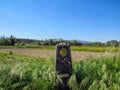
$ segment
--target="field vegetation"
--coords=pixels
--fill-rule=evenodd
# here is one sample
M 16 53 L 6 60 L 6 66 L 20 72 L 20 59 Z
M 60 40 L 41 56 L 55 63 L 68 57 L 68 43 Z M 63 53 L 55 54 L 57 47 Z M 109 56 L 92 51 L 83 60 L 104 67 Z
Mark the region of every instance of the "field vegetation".
M 55 54 L 55 45 L 61 42 L 68 42 L 70 43 L 73 57 L 72 59 L 73 69 L 72 75 L 68 81 L 68 86 L 72 88 L 72 90 L 120 90 L 120 53 L 120 46 L 119 48 L 120 41 L 112 40 L 105 43 L 98 42 L 86 43 L 82 43 L 77 40 L 65 41 L 67 40 L 59 39 L 40 40 L 26 39 L 22 39 L 16 38 L 13 36 L 7 37 L 4 36 L 0 37 L 0 90 L 56 90 L 55 86 L 59 84 L 59 83 L 62 84 L 62 81 L 59 76 L 57 76 L 54 67 L 55 69 L 55 62 L 54 58 Z M 83 57 L 82 58 L 85 60 L 79 61 L 81 60 L 75 61 L 75 59 L 80 59 L 82 55 L 84 53 Z M 109 56 L 105 56 L 106 52 L 111 54 Z M 95 58 L 92 57 L 94 54 Z M 101 57 L 96 57 L 96 56 L 100 56 Z M 86 52 L 88 55 L 85 54 Z M 79 52 L 82 51 L 84 52 Z M 90 58 L 85 58 L 88 57 Z
M 3 90 L 55 90 L 55 88 L 54 88 L 56 84 L 55 81 L 55 73 L 54 69 L 55 65 L 54 59 L 50 58 L 37 58 L 18 54 L 14 54 L 11 52 L 5 53 L 1 52 L 0 55 L 0 89 Z M 119 80 L 120 74 L 120 55 L 118 54 L 114 55 L 116 56 L 106 57 L 102 57 L 94 59 L 90 59 L 86 61 L 80 61 L 79 63 L 75 61 L 73 61 L 73 73 L 69 81 L 68 80 L 68 84 L 72 89 L 73 90 L 95 90 L 93 89 L 100 90 L 119 90 L 120 88 L 120 78 Z M 62 82 L 58 77 L 57 82 L 58 83 L 62 83 Z
M 78 51 L 91 52 L 107 52 L 105 51 L 110 52 L 108 51 L 112 52 L 110 51 L 114 52 L 119 51 L 119 47 L 113 47 L 115 46 L 110 47 L 106 46 L 88 46 L 84 45 L 80 46 L 71 45 L 71 51 Z M 29 46 L 0 46 L 0 49 L 5 49 L 9 48 L 7 49 L 14 48 L 23 48 L 26 49 L 24 48 L 33 49 L 46 50 L 55 50 L 55 45 L 53 46 L 45 45 L 35 46 L 31 46 L 27 45 Z
M 91 42 L 75 40 L 71 40 L 55 39 L 51 39 L 39 40 L 29 39 L 25 39 L 17 38 L 11 35 L 10 37 L 6 37 L 4 36 L 0 37 L 0 48 L 33 48 L 40 49 L 53 50 L 55 49 L 55 45 L 60 43 L 62 42 L 66 42 L 70 44 L 71 46 L 71 50 L 74 51 L 84 51 L 99 52 L 105 52 L 107 48 L 114 47 L 113 51 L 117 51 L 120 43 L 120 41 L 115 40 L 111 40 L 104 43 L 100 42 Z

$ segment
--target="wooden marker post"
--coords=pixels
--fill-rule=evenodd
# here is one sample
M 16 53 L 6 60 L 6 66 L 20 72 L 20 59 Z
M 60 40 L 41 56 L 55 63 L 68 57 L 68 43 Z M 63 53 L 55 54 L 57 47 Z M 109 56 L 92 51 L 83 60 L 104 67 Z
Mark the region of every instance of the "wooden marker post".
M 68 81 L 68 80 L 72 74 L 72 64 L 71 57 L 70 46 L 65 43 L 61 43 L 57 45 L 56 46 L 56 64 L 55 68 L 58 76 L 62 79 L 63 83 L 63 85 L 57 85 L 56 89 L 57 87 L 57 90 L 70 90 L 69 86 L 67 85 Z

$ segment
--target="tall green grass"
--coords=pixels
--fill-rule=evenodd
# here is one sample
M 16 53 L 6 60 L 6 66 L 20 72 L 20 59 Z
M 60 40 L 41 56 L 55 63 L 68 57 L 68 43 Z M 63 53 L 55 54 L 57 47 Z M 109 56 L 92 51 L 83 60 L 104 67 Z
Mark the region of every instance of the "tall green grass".
M 55 88 L 54 88 L 56 83 L 62 83 L 62 82 L 58 76 L 58 80 L 55 84 L 55 73 L 54 69 L 55 65 L 54 59 L 48 58 L 47 59 L 41 58 L 37 58 L 29 57 L 22 55 L 6 53 L 0 53 L 0 90 L 55 90 Z M 101 57 L 96 59 L 92 59 L 85 61 L 77 62 L 73 61 L 73 73 L 68 82 L 68 84 L 72 89 L 73 90 L 120 90 L 120 55 L 116 54 L 115 56 L 111 57 Z
M 0 63 L 1 61 L 0 66 L 0 90 L 54 90 L 55 78 L 54 80 L 55 76 L 54 65 L 53 59 L 52 61 L 49 57 L 49 59 L 35 58 L 27 58 L 26 56 L 16 55 L 10 55 L 5 53 L 1 53 L 3 54 L 0 54 Z
M 81 61 L 79 64 L 73 63 L 74 70 L 73 68 L 73 74 L 70 79 L 69 82 L 69 84 L 72 89 L 73 90 L 120 90 L 120 55 L 115 55 L 117 56 L 109 57 L 102 57 L 95 59 L 90 60 L 83 62 Z

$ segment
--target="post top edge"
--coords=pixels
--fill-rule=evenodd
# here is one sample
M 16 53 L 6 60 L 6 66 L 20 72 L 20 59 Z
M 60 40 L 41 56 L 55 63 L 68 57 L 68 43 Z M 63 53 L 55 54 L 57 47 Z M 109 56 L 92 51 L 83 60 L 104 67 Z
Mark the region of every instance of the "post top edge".
M 56 45 L 58 46 L 60 45 L 65 46 L 63 45 L 69 46 L 70 44 L 66 42 L 62 42 L 58 44 Z

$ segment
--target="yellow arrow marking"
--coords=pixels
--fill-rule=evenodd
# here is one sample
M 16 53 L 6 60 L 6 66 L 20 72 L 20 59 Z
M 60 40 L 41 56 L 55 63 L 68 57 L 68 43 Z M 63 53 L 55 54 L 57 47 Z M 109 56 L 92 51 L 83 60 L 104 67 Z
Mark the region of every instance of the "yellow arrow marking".
M 63 47 L 60 51 L 60 55 L 63 57 L 65 57 L 67 53 L 67 50 L 64 48 Z

